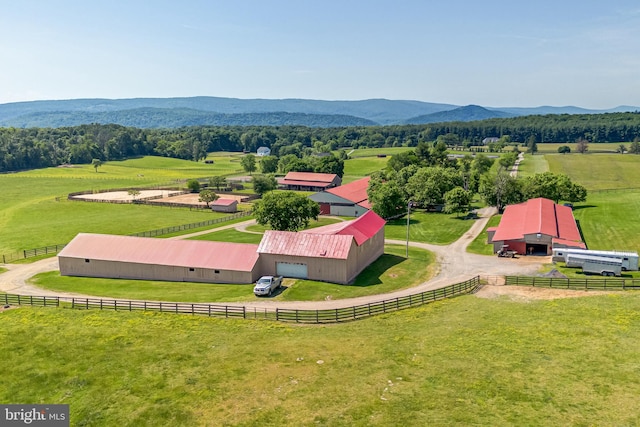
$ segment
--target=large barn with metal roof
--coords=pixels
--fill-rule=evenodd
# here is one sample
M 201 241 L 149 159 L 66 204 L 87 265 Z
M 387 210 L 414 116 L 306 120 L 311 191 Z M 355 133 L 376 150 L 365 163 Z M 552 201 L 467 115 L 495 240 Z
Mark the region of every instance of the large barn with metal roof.
M 60 275 L 113 278 L 220 283 L 251 283 L 263 275 L 276 275 L 345 284 L 352 282 L 361 271 L 377 259 L 384 251 L 384 220 L 371 210 L 357 219 L 299 232 L 267 231 L 259 245 L 250 244 L 149 238 L 80 233 L 58 254 Z
M 357 217 L 365 213 L 372 208 L 368 200 L 368 195 L 367 191 L 370 178 L 366 177 L 337 187 L 331 188 L 314 194 L 308 197 L 320 204 L 320 215 L 326 215 L 349 216 Z
M 321 191 L 330 188 L 340 186 L 342 181 L 340 177 L 335 174 L 304 172 L 297 172 L 293 171 L 287 173 L 285 177 L 277 180 L 280 187 L 288 190 L 311 191 Z
M 489 242 L 493 243 L 495 252 L 499 251 L 502 245 L 508 245 L 510 249 L 522 254 L 550 255 L 553 248 L 586 248 L 575 220 L 571 207 L 559 205 L 548 199 L 542 198 L 535 198 L 522 203 L 507 206 L 498 227 L 487 228 Z

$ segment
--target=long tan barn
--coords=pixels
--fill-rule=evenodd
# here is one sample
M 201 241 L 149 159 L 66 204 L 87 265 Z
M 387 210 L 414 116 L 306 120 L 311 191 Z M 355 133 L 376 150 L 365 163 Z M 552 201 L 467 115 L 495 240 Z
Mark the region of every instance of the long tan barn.
M 219 242 L 177 240 L 80 233 L 58 255 L 61 275 L 112 278 L 219 283 L 251 283 L 259 278 L 257 245 Z
M 174 240 L 82 233 L 76 236 L 58 255 L 61 275 L 113 278 L 220 283 L 251 283 L 263 275 L 278 275 L 344 284 L 352 282 L 360 272 L 384 253 L 384 220 L 371 210 L 356 219 L 300 232 L 267 231 L 259 245 L 185 240 Z

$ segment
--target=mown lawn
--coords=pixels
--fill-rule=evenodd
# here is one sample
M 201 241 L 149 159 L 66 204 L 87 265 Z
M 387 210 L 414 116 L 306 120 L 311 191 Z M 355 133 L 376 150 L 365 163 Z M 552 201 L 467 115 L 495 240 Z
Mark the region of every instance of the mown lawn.
M 58 271 L 37 274 L 31 281 L 34 285 L 53 291 L 77 293 L 108 298 L 134 299 L 189 302 L 253 301 L 257 298 L 253 294 L 253 285 L 219 284 L 113 279 L 61 276 Z M 318 300 L 347 298 L 384 293 L 417 285 L 429 279 L 435 271 L 435 256 L 428 251 L 410 248 L 410 259 L 404 259 L 404 247 L 393 245 L 385 245 L 385 253 L 360 274 L 353 285 L 337 285 L 329 283 L 292 279 L 285 279 L 285 289 L 273 298 L 285 300 Z M 235 233 L 261 237 L 260 235 L 241 233 Z
M 175 314 L 108 312 L 47 308 L 21 308 L 2 312 L 0 357 L 5 368 L 0 386 L 0 402 L 53 402 L 70 404 L 71 425 L 112 426 L 164 425 L 181 426 L 214 425 L 317 425 L 348 426 L 431 425 L 639 425 L 638 399 L 640 384 L 637 380 L 640 356 L 640 294 L 629 292 L 606 296 L 518 302 L 503 298 L 490 300 L 471 295 L 356 322 L 325 326 L 298 326 L 261 321 L 213 319 Z
M 286 291 L 282 293 L 282 300 L 296 301 L 340 299 L 391 292 L 400 289 L 415 286 L 430 279 L 436 271 L 435 255 L 428 251 L 410 248 L 409 253 L 409 259 L 405 258 L 405 247 L 396 245 L 385 245 L 385 253 L 375 262 L 363 271 L 352 285 L 342 285 L 304 280 L 295 280 L 289 279 L 285 280 Z
M 519 164 L 518 171 L 518 176 L 527 176 L 548 171 L 549 170 L 549 166 L 545 155 L 538 154 L 534 155 L 526 154 L 523 161 Z
M 418 242 L 445 245 L 453 242 L 460 238 L 471 226 L 474 220 L 451 214 L 437 213 L 418 211 L 411 212 L 409 229 L 410 235 L 409 240 Z M 407 234 L 407 222 L 406 217 L 395 220 L 390 220 L 385 227 L 385 238 L 390 239 L 395 239 L 406 240 Z
M 640 190 L 620 190 L 612 191 L 590 192 L 586 203 L 576 205 L 574 209 L 574 215 L 582 230 L 586 243 L 590 249 L 611 250 L 640 251 L 640 220 L 638 220 L 638 212 L 640 212 Z
M 310 220 L 309 226 L 305 229 L 311 229 L 339 222 L 342 220 L 331 217 L 319 216 L 317 220 Z M 271 230 L 271 227 L 267 225 L 253 224 L 246 228 L 248 231 L 264 233 L 267 230 Z M 354 217 L 350 219 L 355 219 Z
M 481 255 L 493 255 L 493 244 L 487 242 L 487 238 L 488 238 L 486 230 L 490 227 L 495 227 L 499 225 L 502 215 L 495 215 L 491 217 L 481 233 L 471 242 L 467 248 L 467 252 L 473 253 Z

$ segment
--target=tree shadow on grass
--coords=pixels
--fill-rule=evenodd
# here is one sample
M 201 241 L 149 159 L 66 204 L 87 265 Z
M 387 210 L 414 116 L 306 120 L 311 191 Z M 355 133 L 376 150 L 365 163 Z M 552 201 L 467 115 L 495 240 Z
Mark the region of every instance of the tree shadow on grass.
M 578 205 L 580 206 L 575 206 L 574 205 L 573 210 L 578 210 L 588 208 L 595 208 L 599 206 L 593 205 Z
M 360 287 L 366 287 L 383 284 L 380 278 L 386 271 L 406 260 L 404 257 L 385 253 L 373 263 L 361 272 L 353 283 L 347 286 Z

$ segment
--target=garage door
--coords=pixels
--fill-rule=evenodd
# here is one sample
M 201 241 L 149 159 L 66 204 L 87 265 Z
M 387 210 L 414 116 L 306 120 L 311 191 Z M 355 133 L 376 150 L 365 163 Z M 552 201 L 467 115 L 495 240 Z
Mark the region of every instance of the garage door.
M 301 278 L 306 279 L 308 276 L 307 268 L 307 264 L 291 263 L 278 262 L 276 265 L 277 275 L 286 277 L 297 278 Z

